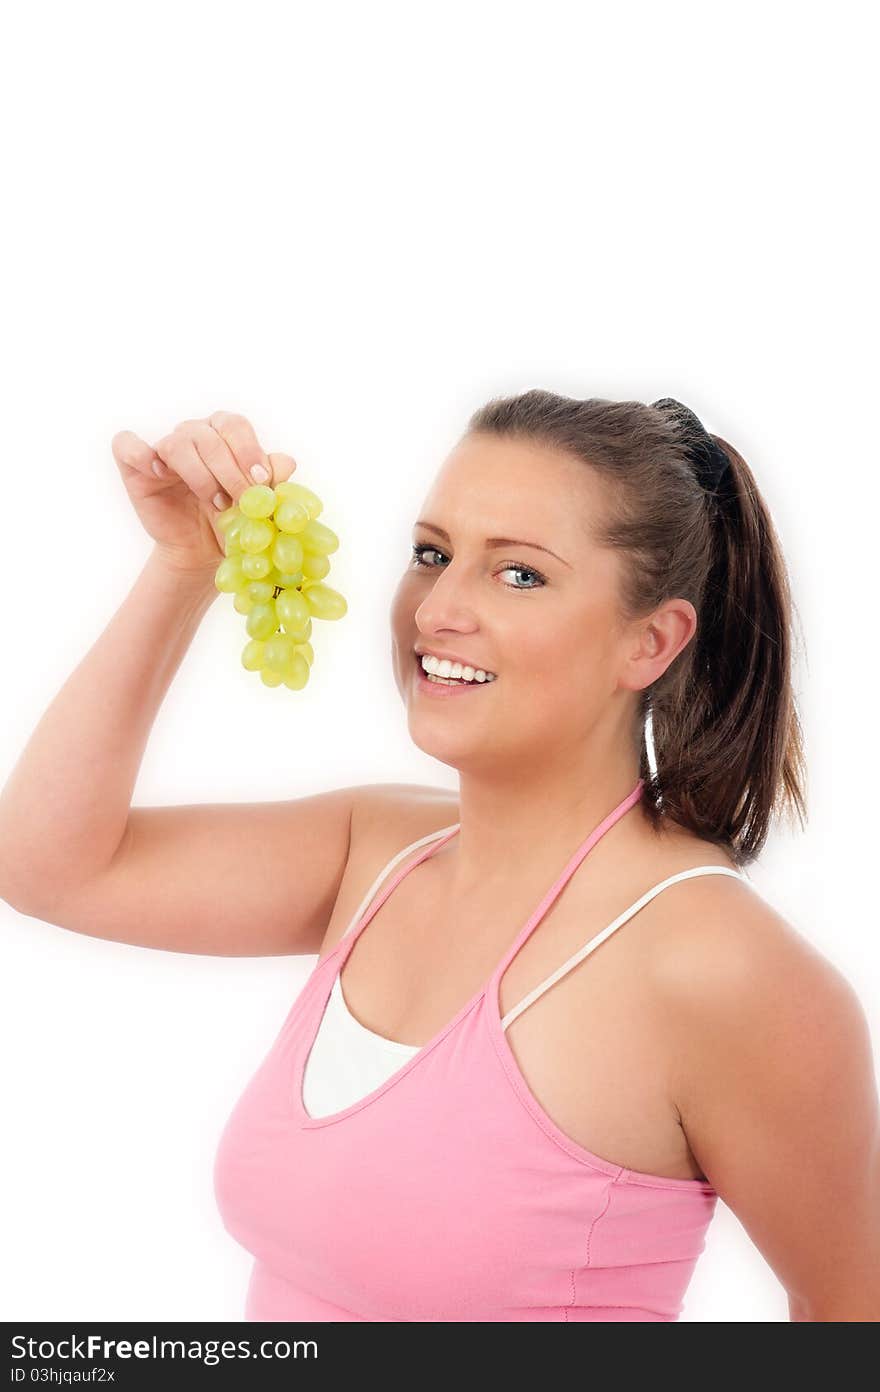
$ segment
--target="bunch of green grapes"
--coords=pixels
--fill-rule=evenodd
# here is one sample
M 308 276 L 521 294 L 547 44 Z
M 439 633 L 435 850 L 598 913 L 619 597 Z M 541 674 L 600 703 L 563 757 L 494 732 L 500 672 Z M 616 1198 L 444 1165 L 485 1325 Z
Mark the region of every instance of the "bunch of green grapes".
M 330 569 L 329 555 L 338 550 L 339 538 L 328 526 L 316 520 L 324 507 L 317 495 L 302 485 L 288 480 L 271 487 L 261 484 L 249 487 L 234 504 L 214 520 L 224 535 L 224 554 L 213 579 L 218 591 L 234 594 L 234 608 L 246 617 L 246 629 L 251 638 L 240 654 L 245 670 L 258 671 L 265 686 L 274 687 L 282 684 L 295 691 L 306 687 L 314 654 L 310 641 L 313 618 L 340 619 L 349 608 L 343 595 L 323 582 Z

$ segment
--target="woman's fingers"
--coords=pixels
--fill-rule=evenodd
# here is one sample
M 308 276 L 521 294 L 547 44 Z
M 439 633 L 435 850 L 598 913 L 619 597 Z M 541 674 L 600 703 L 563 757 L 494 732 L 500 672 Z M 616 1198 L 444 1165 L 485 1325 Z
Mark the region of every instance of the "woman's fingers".
M 286 453 L 274 452 L 267 455 L 272 471 L 272 479 L 268 483 L 272 486 L 288 479 L 297 467 L 295 458 Z
M 130 430 L 122 430 L 111 439 L 111 450 L 118 466 L 123 473 L 127 470 L 133 469 L 140 473 L 148 475 L 152 473 L 154 463 L 159 463 L 162 471 L 160 476 L 167 477 L 167 472 L 152 447 Z
M 234 501 L 254 482 L 248 471 L 254 458 L 267 459 L 247 422 L 228 413 L 216 413 L 218 422 L 224 425 L 226 433 L 221 433 L 206 421 L 200 419 L 183 421 L 156 444 L 156 453 L 172 470 L 180 476 L 199 499 L 220 509 L 229 505 L 230 498 Z
M 207 419 L 193 419 L 180 422 L 175 429 L 152 446 L 130 431 L 120 431 L 113 437 L 111 448 L 120 470 L 134 469 L 140 473 L 170 480 L 181 479 L 202 503 L 218 511 L 237 501 L 245 489 L 257 482 L 263 482 L 271 486 L 288 478 L 296 468 L 296 460 L 287 453 L 264 451 L 251 425 L 242 415 L 220 410 Z M 254 476 L 255 471 L 262 470 L 263 476 Z
M 189 435 L 201 460 L 220 488 L 215 487 L 212 496 L 216 507 L 227 507 L 230 501 L 237 501 L 243 492 L 254 482 L 223 436 L 205 421 L 186 422 L 189 429 Z M 223 493 L 223 497 L 217 497 L 218 492 Z
M 209 504 L 220 489 L 220 484 L 202 458 L 191 435 L 179 427 L 175 431 L 159 440 L 155 445 L 156 454 L 169 470 L 178 476 L 199 499 Z
M 273 481 L 270 458 L 262 448 L 249 421 L 239 414 L 219 410 L 209 417 L 207 424 L 223 439 L 249 484 L 255 483 L 265 483 L 271 486 Z

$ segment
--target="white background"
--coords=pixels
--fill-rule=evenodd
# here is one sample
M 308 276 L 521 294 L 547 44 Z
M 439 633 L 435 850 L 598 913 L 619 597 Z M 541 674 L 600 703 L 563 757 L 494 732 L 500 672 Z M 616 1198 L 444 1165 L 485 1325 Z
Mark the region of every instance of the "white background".
M 133 585 L 151 546 L 125 496 L 109 442 L 124 427 L 155 441 L 184 417 L 243 411 L 268 449 L 291 452 L 342 542 L 329 579 L 350 601 L 344 621 L 315 627 L 316 662 L 306 691 L 270 690 L 238 665 L 244 622 L 225 595 L 209 611 L 158 715 L 135 789 L 135 805 L 283 799 L 352 783 L 405 781 L 455 787 L 455 773 L 411 746 L 390 663 L 389 598 L 409 558 L 410 528 L 434 474 L 473 410 L 490 396 L 541 386 L 575 396 L 684 400 L 749 461 L 781 534 L 807 649 L 795 673 L 811 771 L 807 831 L 776 830 L 751 875 L 757 889 L 854 982 L 878 1040 L 880 968 L 875 921 L 876 282 L 867 11 L 863 6 L 511 3 L 242 5 L 22 5 L 4 23 L 3 534 L 0 568 L 6 627 L 0 774 L 6 778 L 41 715 Z M 240 1320 L 250 1259 L 223 1230 L 210 1184 L 215 1145 L 228 1113 L 274 1036 L 315 959 L 198 957 L 107 943 L 21 915 L 0 903 L 4 1144 L 0 1153 L 3 1242 L 0 1311 L 5 1320 Z M 786 1293 L 733 1214 L 720 1203 L 682 1315 L 688 1321 L 786 1321 Z

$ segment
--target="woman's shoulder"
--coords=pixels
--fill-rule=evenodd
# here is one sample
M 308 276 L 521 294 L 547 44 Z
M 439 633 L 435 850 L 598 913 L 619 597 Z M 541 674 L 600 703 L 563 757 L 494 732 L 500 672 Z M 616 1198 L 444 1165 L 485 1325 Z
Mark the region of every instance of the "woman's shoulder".
M 722 1197 L 754 1235 L 787 1222 L 795 1233 L 803 1225 L 802 1213 L 811 1202 L 823 1213 L 829 1185 L 850 1174 L 861 1204 L 869 1205 L 869 1166 L 875 1165 L 876 1107 L 871 1033 L 865 1010 L 851 981 L 808 938 L 749 885 L 725 876 L 710 876 L 718 885 L 694 883 L 693 911 L 667 922 L 640 963 L 672 1062 L 670 1092 L 691 1149 Z M 784 1178 L 796 1167 L 799 1204 L 787 1207 Z
M 334 908 L 326 929 L 319 955 L 319 961 L 335 948 L 367 886 L 373 882 L 399 853 L 421 838 L 455 823 L 458 819 L 458 797 L 442 789 L 423 785 L 397 783 L 360 785 L 353 792 L 348 854 Z
M 695 1120 L 711 1101 L 713 1087 L 724 1091 L 722 1067 L 738 1068 L 784 1090 L 795 1087 L 800 1074 L 818 1076 L 814 1057 L 834 1041 L 838 1060 L 848 1049 L 862 1050 L 867 1028 L 864 1010 L 854 988 L 842 970 L 812 943 L 809 937 L 763 896 L 749 878 L 714 874 L 695 877 L 656 898 L 655 931 L 645 937 L 639 966 L 679 1067 L 675 1097 L 693 1145 Z M 707 855 L 707 863 L 720 863 L 725 858 Z M 706 1163 L 706 1133 L 701 1160 Z
M 664 992 L 675 1009 L 691 1004 L 701 1012 L 762 997 L 772 1002 L 777 992 L 789 991 L 798 983 L 804 990 L 833 989 L 840 984 L 840 973 L 793 923 L 762 895 L 754 882 L 717 847 L 697 840 L 692 848 L 669 858 L 670 874 L 676 869 L 700 865 L 718 865 L 734 869 L 738 876 L 713 874 L 689 877 L 685 891 L 688 911 L 682 912 L 682 898 L 661 893 L 657 901 L 657 917 L 662 919 L 662 930 L 652 937 L 647 968 L 655 985 Z
M 649 883 L 662 883 L 666 889 L 652 901 L 650 918 L 658 930 L 651 935 L 645 963 L 659 988 L 668 989 L 673 1002 L 679 992 L 707 999 L 714 990 L 736 992 L 747 990 L 757 977 L 783 985 L 788 972 L 808 972 L 824 961 L 805 937 L 761 893 L 747 870 L 742 869 L 724 847 L 679 827 L 666 826 L 641 842 Z M 729 870 L 731 874 L 704 873 L 690 875 L 686 872 L 707 867 Z
M 411 843 L 458 822 L 459 801 L 457 792 L 433 786 L 402 783 L 364 785 L 359 789 L 353 803 L 350 860 L 390 859 Z

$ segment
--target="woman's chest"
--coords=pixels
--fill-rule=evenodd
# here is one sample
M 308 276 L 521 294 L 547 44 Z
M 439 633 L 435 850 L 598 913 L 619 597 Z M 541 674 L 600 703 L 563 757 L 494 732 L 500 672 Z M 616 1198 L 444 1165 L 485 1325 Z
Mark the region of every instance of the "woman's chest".
M 701 1178 L 701 1171 L 690 1151 L 672 1099 L 670 1047 L 643 962 L 662 925 L 661 908 L 651 905 L 543 992 L 506 1026 L 506 1037 L 526 1087 L 560 1130 L 584 1148 L 626 1168 L 676 1179 Z M 481 902 L 452 900 L 448 873 L 439 855 L 408 874 L 374 915 L 347 954 L 340 978 L 347 1010 L 368 1030 L 405 1044 L 420 1046 L 435 1036 L 492 977 L 497 966 L 543 896 L 545 885 L 513 885 Z M 487 1003 L 502 1019 L 615 918 L 630 901 L 622 891 L 571 881 L 537 924 L 497 982 L 497 999 Z M 370 873 L 353 859 L 329 926 L 322 957 L 334 948 L 356 911 Z

